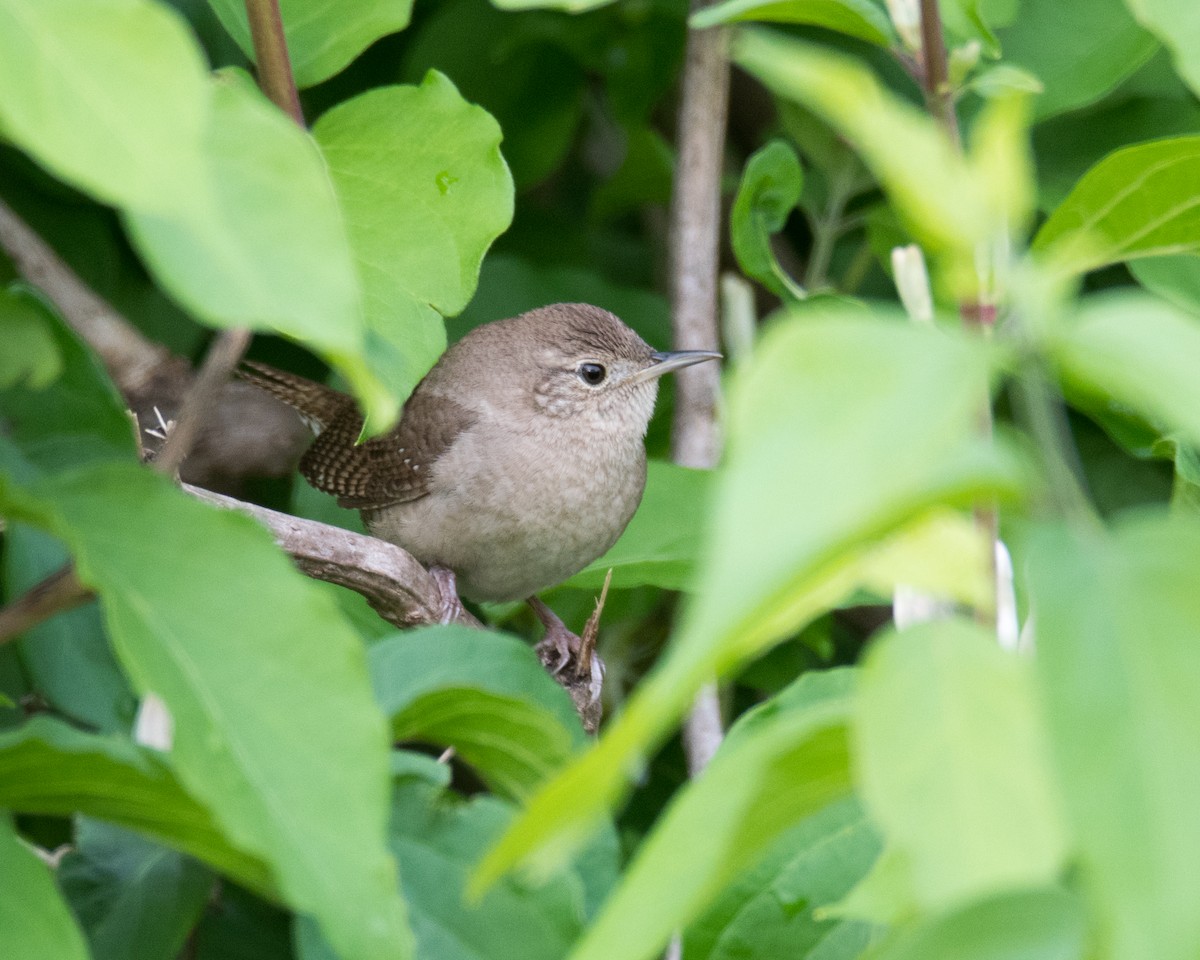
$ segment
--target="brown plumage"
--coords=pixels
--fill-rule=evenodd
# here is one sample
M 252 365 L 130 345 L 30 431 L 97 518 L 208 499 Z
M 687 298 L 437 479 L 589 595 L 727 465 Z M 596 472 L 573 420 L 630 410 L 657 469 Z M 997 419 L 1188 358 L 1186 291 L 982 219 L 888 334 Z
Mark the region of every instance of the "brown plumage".
M 357 445 L 363 421 L 351 398 L 328 387 L 258 364 L 248 364 L 242 376 L 295 407 L 318 434 L 299 470 L 313 486 L 335 495 L 343 505 L 360 509 L 371 533 L 406 549 L 424 563 L 453 570 L 464 595 L 482 600 L 518 600 L 567 578 L 607 550 L 624 529 L 641 498 L 645 480 L 644 438 L 661 374 L 717 355 L 708 353 L 658 354 L 613 314 L 587 304 L 558 304 L 478 327 L 450 348 L 415 389 L 394 430 Z

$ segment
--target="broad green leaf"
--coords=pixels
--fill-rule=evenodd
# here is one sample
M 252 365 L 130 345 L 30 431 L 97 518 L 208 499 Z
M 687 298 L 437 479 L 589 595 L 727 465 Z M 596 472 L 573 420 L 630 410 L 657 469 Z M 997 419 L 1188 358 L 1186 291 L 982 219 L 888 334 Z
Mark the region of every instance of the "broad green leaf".
M 426 11 L 413 34 L 407 37 L 400 81 L 416 83 L 434 69 L 452 79 L 463 98 L 489 111 L 503 130 L 503 154 L 519 190 L 525 190 L 545 179 L 561 166 L 571 149 L 586 108 L 590 77 L 569 45 L 576 35 L 589 36 L 593 45 L 609 38 L 594 26 L 595 18 L 569 20 L 551 15 L 514 16 L 482 0 L 443 0 Z M 646 21 L 641 19 L 633 30 L 645 31 Z M 602 56 L 601 50 L 588 51 Z
M 1070 114 L 1037 124 L 1032 135 L 1034 152 L 1038 159 L 1038 206 L 1048 214 L 1065 199 L 1082 176 L 1107 155 L 1130 144 L 1190 135 L 1200 129 L 1200 102 L 1164 96 L 1107 101 L 1084 113 Z
M 734 36 L 732 58 L 778 95 L 809 107 L 854 143 L 863 160 L 879 178 L 901 214 L 926 243 L 935 248 L 967 250 L 988 234 L 994 220 L 987 192 L 943 132 L 926 114 L 887 91 L 866 67 L 845 55 L 835 54 L 804 42 L 760 30 L 745 30 Z
M 1195 374 L 1200 360 L 1200 320 L 1154 297 L 1134 293 L 1085 298 L 1076 318 L 1057 327 L 1050 338 L 1051 355 L 1067 385 L 1091 399 L 1102 409 L 1112 407 L 1130 409 L 1162 426 L 1162 433 L 1178 430 L 1191 443 L 1200 444 L 1200 387 Z
M 975 902 L 954 911 L 934 916 L 902 931 L 871 956 L 880 960 L 1075 960 L 1094 955 L 1085 949 L 1088 943 L 1084 909 L 1075 896 L 1062 890 L 1047 887 L 1009 892 Z
M 1126 5 L 1142 26 L 1157 37 L 1171 51 L 1177 72 L 1196 94 L 1200 96 L 1200 7 L 1188 0 L 1125 0 Z
M 64 611 L 26 630 L 16 645 L 22 665 L 32 687 L 60 714 L 105 733 L 127 732 L 132 728 L 137 702 L 110 649 L 97 603 L 90 602 L 74 609 Z M 71 559 L 62 545 L 39 529 L 13 521 L 4 531 L 4 549 L 0 561 L 0 578 L 7 597 L 18 597 L 64 566 Z
M 87 936 L 93 960 L 174 960 L 207 903 L 213 888 L 214 876 L 197 862 L 125 830 L 87 818 L 78 824 L 73 847 L 60 864 L 58 875 L 62 889 Z
M 16 729 L 0 733 L 0 806 L 17 812 L 69 816 L 77 812 L 126 827 L 195 856 L 244 885 L 266 893 L 276 889 L 270 871 L 261 861 L 231 845 L 215 827 L 212 816 L 182 788 L 173 773 L 158 755 L 121 737 L 87 734 L 49 717 L 36 717 Z
M 1001 51 L 997 38 L 985 18 L 981 6 L 986 0 L 949 0 L 939 8 L 945 28 L 952 41 L 956 39 L 964 41 L 977 41 L 986 55 L 992 58 L 999 58 Z
M 881 7 L 870 0 L 725 0 L 694 14 L 689 21 L 692 28 L 704 28 L 726 23 L 747 21 L 793 23 L 821 27 L 884 47 L 896 44 L 896 37 L 889 18 Z
M 1035 118 L 1042 119 L 1082 107 L 1099 100 L 1150 58 L 1158 46 L 1153 37 L 1138 26 L 1125 8 L 1124 0 L 1055 0 L 1051 2 L 1025 2 L 1007 27 L 996 31 L 1007 63 L 1025 69 L 1040 79 L 1045 91 L 1034 103 Z
M 562 766 L 582 744 L 583 736 L 578 717 L 565 691 L 549 677 L 530 647 L 514 637 L 456 626 L 435 626 L 397 633 L 373 645 L 367 657 L 378 703 L 391 721 L 394 740 L 418 740 L 451 747 L 498 793 L 521 799 Z
M 1067 843 L 1057 794 L 1048 763 L 1049 750 L 1039 718 L 1030 662 L 1000 649 L 993 633 L 964 620 L 941 620 L 890 633 L 872 647 L 862 671 L 855 708 L 855 761 L 862 798 L 889 845 L 907 858 L 918 903 L 927 908 L 941 908 L 1006 889 L 1052 882 L 1063 865 Z
M 775 140 L 756 151 L 747 162 L 731 214 L 731 236 L 734 253 L 743 272 L 781 298 L 804 299 L 805 291 L 798 286 L 780 265 L 771 247 L 770 236 L 781 229 L 799 200 L 803 189 L 803 172 L 795 153 L 784 141 Z
M 10 818 L 0 813 L 0 886 L 5 892 L 0 899 L 0 955 L 13 958 L 51 958 L 58 960 L 89 960 L 87 946 L 70 912 L 62 900 L 49 870 L 18 838 Z
M 409 22 L 413 0 L 339 0 L 335 4 L 322 0 L 279 0 L 285 36 L 296 84 L 301 88 L 315 85 L 338 73 L 371 44 L 383 36 L 404 29 Z M 213 10 L 247 56 L 254 60 L 254 50 L 247 17 L 245 0 L 209 0 Z
M 375 344 L 390 346 L 385 363 L 373 357 L 373 368 L 397 393 L 407 394 L 445 348 L 445 333 L 438 314 L 449 315 L 461 311 L 474 292 L 484 251 L 512 220 L 513 182 L 499 150 L 501 131 L 489 113 L 462 100 L 450 80 L 432 70 L 420 86 L 392 86 L 369 91 L 326 112 L 314 129 L 344 211 L 364 295 L 367 323 Z
M 1144 288 L 1181 309 L 1195 315 L 1200 315 L 1200 256 L 1188 254 L 1161 256 L 1133 261 L 1129 265 L 1129 270 Z
M 703 505 L 708 501 L 712 478 L 711 472 L 684 468 L 666 462 L 651 460 L 648 464 L 647 486 L 642 501 L 629 526 L 618 541 L 608 552 L 566 582 L 565 586 L 599 590 L 609 569 L 613 571 L 612 587 L 619 588 L 651 585 L 674 590 L 685 590 L 690 587 L 696 561 L 700 551 Z
M 0 333 L 6 348 L 0 356 L 0 392 L 12 387 L 25 386 L 32 390 L 41 390 L 60 378 L 63 364 L 50 323 L 46 321 L 44 304 L 30 291 L 17 284 L 0 290 Z
M 1042 531 L 1031 554 L 1030 583 L 1036 615 L 1038 655 L 1036 663 L 1077 855 L 1079 877 L 1103 923 L 1097 932 L 1101 954 L 1128 960 L 1182 960 L 1200 953 L 1200 917 L 1190 906 L 1200 898 L 1200 878 L 1194 866 L 1200 856 L 1200 824 L 1194 814 L 1200 799 L 1200 701 L 1193 695 L 1200 682 L 1200 663 L 1195 654 L 1196 625 L 1200 622 L 1200 596 L 1195 587 L 1195 572 L 1200 566 L 1200 528 L 1194 520 L 1148 513 L 1120 525 L 1112 535 L 1096 529 L 1074 534 L 1053 527 Z
M 204 140 L 198 153 L 202 172 L 176 189 L 174 207 L 160 212 L 126 211 L 125 223 L 137 248 L 161 284 L 196 316 L 215 327 L 243 327 L 282 333 L 312 346 L 344 374 L 375 423 L 385 422 L 396 413 L 396 401 L 365 368 L 362 299 L 341 215 L 324 162 L 309 136 L 258 94 L 233 77 L 215 80 Z
M 828 805 L 850 795 L 851 781 L 847 723 L 849 715 L 848 673 L 832 676 L 816 676 L 800 681 L 804 691 L 792 704 L 761 719 L 753 732 L 720 749 L 705 772 L 682 791 L 642 846 L 622 881 L 571 956 L 571 960 L 640 960 L 661 950 L 673 932 L 696 916 L 741 871 L 754 864 L 779 836 Z
M 196 960 L 297 960 L 293 945 L 291 916 L 278 907 L 253 896 L 235 885 L 222 885 L 218 907 L 206 911 L 196 932 Z
M 180 185 L 193 181 L 198 151 L 208 121 L 209 97 L 200 50 L 180 17 L 164 5 L 146 0 L 0 0 L 0 122 L 9 138 L 56 175 L 107 202 L 152 213 L 170 208 Z
M 520 862 L 540 873 L 561 862 L 624 791 L 627 777 L 687 707 L 695 691 L 712 677 L 730 672 L 869 582 L 904 580 L 913 550 L 899 550 L 885 539 L 909 524 L 908 535 L 924 529 L 927 508 L 939 502 L 962 502 L 1020 488 L 1020 472 L 1009 450 L 976 439 L 977 412 L 988 395 L 990 349 L 979 341 L 901 322 L 883 322 L 822 305 L 807 305 L 773 325 L 748 363 L 736 372 L 730 393 L 728 457 L 710 506 L 709 534 L 697 580 L 671 648 L 596 746 L 535 795 L 525 813 L 481 867 L 481 884 Z M 959 567 L 963 557 L 940 549 L 933 567 Z M 882 543 L 893 552 L 887 565 L 872 556 Z
M 0 330 L 5 330 L 4 317 L 19 316 L 21 326 L 52 349 L 57 361 L 54 377 L 37 383 L 29 379 L 0 387 L 0 414 L 5 420 L 5 434 L 21 445 L 24 456 L 36 466 L 47 469 L 102 460 L 133 460 L 137 451 L 133 425 L 118 394 L 101 365 L 79 337 L 35 291 L 16 284 L 0 293 Z M 14 347 L 6 338 L 5 352 L 12 348 L 15 359 L 24 345 L 19 339 Z
M 1125 148 L 1108 155 L 1085 174 L 1038 232 L 1033 248 L 1068 269 L 1083 272 L 1126 259 L 1200 251 L 1200 205 L 1197 201 L 1196 181 L 1200 174 L 1200 136 L 1162 140 Z
M 434 763 L 426 758 L 413 758 L 422 761 L 398 781 L 394 795 L 391 840 L 396 856 L 408 866 L 403 879 L 404 891 L 410 906 L 418 956 L 450 960 L 561 960 L 582 931 L 587 915 L 585 907 L 585 871 L 597 872 L 597 863 L 581 865 L 540 888 L 509 879 L 475 902 L 464 895 L 467 878 L 481 854 L 514 814 L 511 805 L 483 794 L 465 801 L 445 789 L 445 778 L 427 770 Z M 299 926 L 300 960 L 333 960 L 326 947 L 313 937 L 311 927 Z M 614 849 L 609 849 L 602 871 L 610 877 L 615 870 Z
M 99 593 L 113 647 L 138 692 L 159 696 L 171 714 L 174 732 L 170 763 L 187 790 L 209 807 L 231 842 L 271 863 L 287 901 L 298 910 L 316 915 L 345 958 L 407 957 L 412 946 L 396 884 L 395 866 L 385 847 L 387 740 L 383 719 L 372 701 L 360 644 L 326 595 L 313 589 L 272 543 L 269 534 L 245 517 L 205 507 L 141 467 L 107 463 L 0 490 L 0 506 L 12 516 L 47 527 L 71 546 L 80 579 Z
M 843 895 L 862 875 L 878 853 L 878 839 L 857 802 L 848 800 L 833 804 L 780 836 L 760 863 L 727 886 L 707 910 L 684 930 L 684 955 L 691 960 L 776 960 L 782 956 L 802 960 L 856 960 L 871 942 L 871 927 L 861 922 L 824 917 L 823 906 Z

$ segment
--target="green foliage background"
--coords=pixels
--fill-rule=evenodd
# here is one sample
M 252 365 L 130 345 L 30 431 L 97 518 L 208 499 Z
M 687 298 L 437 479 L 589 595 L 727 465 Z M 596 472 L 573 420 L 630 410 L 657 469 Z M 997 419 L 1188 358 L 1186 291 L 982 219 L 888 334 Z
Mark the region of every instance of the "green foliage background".
M 443 627 L 396 633 L 349 593 L 304 579 L 252 521 L 201 505 L 140 464 L 125 406 L 97 357 L 10 261 L 0 257 L 0 590 L 11 601 L 71 558 L 99 601 L 43 622 L 0 650 L 0 956 L 18 958 L 641 960 L 679 936 L 685 960 L 970 958 L 1188 960 L 1200 954 L 1200 520 L 1200 14 L 1192 0 L 942 0 L 949 87 L 922 97 L 915 21 L 877 0 L 724 0 L 689 18 L 683 0 L 348 0 L 280 2 L 310 132 L 298 129 L 256 90 L 244 6 L 236 0 L 0 0 L 0 195 L 81 277 L 154 341 L 198 361 L 216 328 L 252 327 L 255 357 L 345 382 L 381 430 L 446 343 L 480 323 L 554 301 L 587 300 L 612 309 L 659 347 L 669 345 L 665 222 L 675 169 L 674 117 L 687 30 L 728 29 L 735 70 L 727 151 L 727 268 L 744 278 L 724 304 L 726 458 L 709 474 L 667 464 L 670 395 L 650 431 L 650 484 L 640 512 L 613 551 L 546 597 L 570 622 L 583 621 L 607 569 L 615 571 L 602 639 L 610 719 L 594 744 L 528 646 L 525 614 L 501 607 L 483 613 L 507 634 Z M 730 733 L 707 771 L 688 782 L 676 731 L 697 689 L 720 677 Z M 971 516 L 977 505 L 998 505 L 1023 634 L 994 627 L 993 551 Z M 247 491 L 273 507 L 352 526 L 356 520 L 299 485 L 273 483 Z M 956 612 L 897 630 L 880 605 L 917 592 Z M 156 711 L 171 718 L 170 746 L 136 733 Z M 933 117 L 941 94 L 952 98 L 963 147 Z M 913 259 L 891 251 L 914 242 L 923 249 L 930 287 Z M 996 309 L 988 334 L 964 319 Z M 454 769 L 429 757 L 454 746 Z

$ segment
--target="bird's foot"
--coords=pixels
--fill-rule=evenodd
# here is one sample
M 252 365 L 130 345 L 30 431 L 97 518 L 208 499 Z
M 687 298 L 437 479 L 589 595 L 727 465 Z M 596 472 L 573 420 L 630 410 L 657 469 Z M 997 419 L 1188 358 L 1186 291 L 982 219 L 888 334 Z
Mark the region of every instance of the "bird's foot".
M 537 654 L 550 673 L 556 676 L 562 672 L 566 666 L 575 660 L 583 646 L 581 638 L 569 630 L 564 623 L 548 606 L 535 596 L 531 596 L 526 601 L 545 628 L 545 635 L 536 647 Z
M 456 576 L 453 571 L 448 568 L 437 565 L 429 566 L 429 572 L 439 590 L 439 623 L 446 624 L 457 622 L 467 615 L 457 591 Z

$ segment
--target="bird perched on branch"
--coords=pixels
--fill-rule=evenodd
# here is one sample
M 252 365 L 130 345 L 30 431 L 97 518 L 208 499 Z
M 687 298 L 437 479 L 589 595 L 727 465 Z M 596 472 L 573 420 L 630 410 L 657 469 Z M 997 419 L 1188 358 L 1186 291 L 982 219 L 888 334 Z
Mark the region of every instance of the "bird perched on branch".
M 357 444 L 363 421 L 352 397 L 324 385 L 257 363 L 247 363 L 240 375 L 296 409 L 318 436 L 300 462 L 300 473 L 316 488 L 336 496 L 342 506 L 359 509 L 369 532 L 406 550 L 432 570 L 442 592 L 444 620 L 454 619 L 461 595 L 479 601 L 529 600 L 565 664 L 574 637 L 534 594 L 567 579 L 608 550 L 624 530 L 642 498 L 646 477 L 644 439 L 662 374 L 721 356 L 709 351 L 656 352 L 611 312 L 585 304 L 556 304 L 477 327 L 448 349 L 412 393 L 394 430 Z

